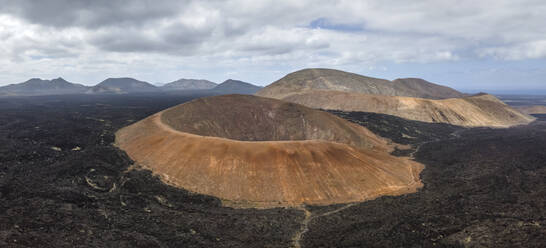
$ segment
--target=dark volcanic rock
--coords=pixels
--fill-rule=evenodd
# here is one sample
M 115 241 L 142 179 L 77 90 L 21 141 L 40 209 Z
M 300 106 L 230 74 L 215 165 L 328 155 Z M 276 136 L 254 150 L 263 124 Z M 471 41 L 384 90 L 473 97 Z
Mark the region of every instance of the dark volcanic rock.
M 112 146 L 113 134 L 117 129 L 154 112 L 190 99 L 181 97 L 158 97 L 153 100 L 148 97 L 92 96 L 85 98 L 75 97 L 68 98 L 13 98 L 0 100 L 0 141 L 0 247 L 287 247 L 303 216 L 300 211 L 276 208 L 268 210 L 234 209 L 221 206 L 218 199 L 166 186 L 148 171 L 138 170 L 128 170 L 132 163 L 125 153 Z
M 394 116 L 376 113 L 360 112 L 348 112 L 333 110 L 329 110 L 327 111 L 348 120 L 366 127 L 373 132 L 379 135 L 390 139 L 397 143 L 404 144 L 418 145 L 418 144 L 435 140 L 448 139 L 453 137 L 453 133 L 462 131 L 468 129 L 463 127 L 451 125 L 443 123 L 431 123 L 408 120 Z
M 80 96 L 0 98 L 0 230 L 0 247 L 291 247 L 293 237 L 303 227 L 304 211 L 278 208 L 267 210 L 237 209 L 221 207 L 217 198 L 195 194 L 164 185 L 148 171 L 128 169 L 132 163 L 125 154 L 112 145 L 115 130 L 158 111 L 191 99 L 186 96 L 128 96 L 88 95 L 86 99 Z M 416 145 L 440 139 L 423 145 L 413 155 L 426 166 L 421 175 L 426 187 L 418 193 L 396 197 L 383 197 L 333 212 L 346 205 L 323 207 L 307 207 L 313 217 L 299 244 L 307 247 L 544 247 L 546 234 L 545 204 L 546 194 L 546 126 L 540 122 L 526 126 L 506 129 L 456 129 L 366 113 L 340 113 L 345 117 L 398 142 Z M 404 134 L 417 138 L 406 138 Z
M 416 154 L 416 159 L 427 166 L 421 174 L 425 186 L 419 193 L 396 197 L 384 197 L 357 205 L 329 215 L 313 219 L 303 241 L 304 247 L 483 247 L 543 247 L 546 242 L 546 200 L 546 123 L 507 129 L 475 129 L 462 132 L 461 137 L 423 144 Z M 319 214 L 332 209 L 310 208 Z

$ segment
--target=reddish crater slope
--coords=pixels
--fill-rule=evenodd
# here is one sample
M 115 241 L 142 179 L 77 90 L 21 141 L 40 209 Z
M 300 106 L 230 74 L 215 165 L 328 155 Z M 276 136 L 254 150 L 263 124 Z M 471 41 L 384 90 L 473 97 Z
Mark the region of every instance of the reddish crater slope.
M 212 195 L 234 205 L 255 207 L 292 206 L 304 204 L 329 204 L 362 201 L 384 195 L 394 195 L 413 192 L 422 185 L 418 176 L 423 166 L 409 159 L 391 156 L 392 144 L 376 136 L 367 129 L 326 113 L 299 105 L 255 96 L 228 95 L 199 99 L 167 109 L 118 131 L 116 135 L 116 144 L 138 163 L 158 174 L 168 183 L 199 193 Z

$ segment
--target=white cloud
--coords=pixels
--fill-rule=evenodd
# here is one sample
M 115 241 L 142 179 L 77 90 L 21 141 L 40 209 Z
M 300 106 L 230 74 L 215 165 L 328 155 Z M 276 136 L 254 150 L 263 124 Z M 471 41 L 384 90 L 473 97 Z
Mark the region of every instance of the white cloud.
M 546 2 L 529 0 L 515 1 L 508 0 L 458 1 L 433 0 L 413 1 L 309 1 L 260 1 L 242 0 L 220 1 L 137 1 L 122 5 L 107 1 L 97 1 L 90 5 L 88 1 L 0 1 L 0 56 L 0 61 L 8 73 L 0 76 L 1 83 L 16 82 L 29 74 L 29 68 L 41 75 L 59 74 L 66 75 L 67 71 L 77 79 L 92 83 L 94 73 L 142 75 L 152 78 L 154 73 L 144 73 L 143 70 L 155 70 L 157 80 L 171 80 L 176 71 L 207 71 L 219 78 L 239 68 L 257 71 L 299 68 L 311 66 L 372 67 L 381 63 L 429 63 L 469 59 L 492 58 L 503 60 L 520 60 L 546 57 Z M 309 23 L 319 19 L 326 20 L 330 28 L 311 28 Z M 353 30 L 344 30 L 340 27 L 359 27 Z
M 485 48 L 479 51 L 479 54 L 483 57 L 494 57 L 500 59 L 515 60 L 519 60 L 529 58 L 541 58 L 546 57 L 546 40 L 538 40 L 525 43 L 519 43 L 512 45 L 497 47 L 491 47 Z

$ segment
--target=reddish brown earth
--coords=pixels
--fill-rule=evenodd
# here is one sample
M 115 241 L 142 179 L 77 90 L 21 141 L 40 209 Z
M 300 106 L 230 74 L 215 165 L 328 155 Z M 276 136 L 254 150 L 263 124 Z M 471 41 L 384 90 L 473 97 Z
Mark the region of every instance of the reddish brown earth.
M 206 136 L 220 137 L 230 139 L 246 141 L 318 140 L 327 140 L 364 148 L 379 147 L 386 149 L 386 141 L 359 125 L 352 124 L 343 119 L 325 112 L 312 109 L 296 104 L 267 98 L 263 98 L 249 95 L 224 95 L 197 99 L 189 103 L 165 110 L 162 115 L 161 121 L 176 130 L 183 132 Z
M 158 174 L 168 183 L 199 193 L 216 196 L 233 205 L 254 207 L 293 206 L 304 204 L 330 204 L 362 201 L 385 195 L 398 195 L 415 191 L 422 186 L 418 176 L 424 166 L 407 158 L 395 157 L 389 154 L 394 146 L 364 128 L 327 113 L 295 104 L 253 96 L 230 95 L 206 98 L 179 105 L 160 112 L 116 132 L 116 143 L 136 162 Z M 270 133 L 258 132 L 260 128 L 270 127 Z M 227 125 L 227 123 L 242 123 L 239 125 Z M 214 112 L 202 112 L 213 108 Z M 252 135 L 243 132 L 247 128 Z M 258 128 L 254 131 L 252 123 Z

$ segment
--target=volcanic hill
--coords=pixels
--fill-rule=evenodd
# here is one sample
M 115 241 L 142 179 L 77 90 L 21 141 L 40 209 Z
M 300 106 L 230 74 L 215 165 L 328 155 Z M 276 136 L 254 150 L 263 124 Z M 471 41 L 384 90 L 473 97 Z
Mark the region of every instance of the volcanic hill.
M 534 118 L 526 114 L 522 113 L 507 105 L 492 95 L 484 94 L 469 96 L 447 87 L 434 84 L 421 79 L 399 79 L 392 81 L 366 77 L 351 73 L 336 70 L 324 69 L 304 69 L 290 74 L 259 91 L 255 95 L 279 99 L 304 105 L 312 108 L 334 110 L 371 112 L 396 116 L 411 120 L 435 123 L 445 123 L 462 126 L 473 127 L 480 126 L 503 127 L 530 123 Z
M 416 97 L 424 98 L 437 99 L 462 97 L 466 95 L 448 87 L 443 86 L 428 82 L 422 79 L 412 78 L 398 79 L 391 81 L 383 79 L 368 77 L 352 73 L 331 69 L 304 69 L 289 74 L 269 85 L 255 95 L 266 97 L 281 99 L 294 94 L 298 94 L 310 90 L 328 90 L 379 95 Z
M 180 79 L 166 84 L 161 87 L 164 90 L 202 90 L 211 89 L 217 86 L 217 84 L 213 82 L 207 80 L 201 79 Z
M 413 192 L 422 185 L 418 176 L 423 166 L 409 159 L 390 155 L 394 145 L 362 127 L 325 112 L 278 100 L 246 95 L 225 95 L 199 99 L 167 109 L 120 130 L 116 134 L 116 144 L 138 163 L 158 174 L 167 182 L 194 192 L 215 196 L 235 205 L 268 207 L 277 206 L 294 206 L 304 204 L 330 204 L 361 201 L 384 195 L 394 195 Z
M 353 93 L 333 91 L 311 91 L 301 94 L 289 96 L 283 100 L 300 104 L 314 108 L 349 111 L 371 112 L 392 115 L 407 119 L 433 123 L 448 123 L 454 125 L 473 127 L 474 126 L 507 127 L 516 125 L 527 124 L 535 119 L 531 116 L 524 114 L 505 104 L 492 95 L 484 94 L 459 98 L 454 98 L 438 100 L 408 97 L 386 96 Z
M 157 92 L 161 90 L 159 88 L 149 83 L 131 78 L 109 78 L 92 87 L 87 93 L 112 94 L 142 93 Z
M 6 86 L 0 87 L 0 95 L 17 96 L 47 95 L 77 94 L 83 93 L 89 89 L 86 86 L 69 82 L 60 77 L 59 78 L 50 80 L 44 80 L 37 78 L 33 78 L 25 82 L 16 84 L 11 84 Z
M 211 90 L 217 93 L 222 94 L 254 94 L 260 90 L 262 89 L 262 87 L 254 85 L 253 84 L 237 80 L 229 79 L 219 84 Z

